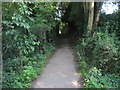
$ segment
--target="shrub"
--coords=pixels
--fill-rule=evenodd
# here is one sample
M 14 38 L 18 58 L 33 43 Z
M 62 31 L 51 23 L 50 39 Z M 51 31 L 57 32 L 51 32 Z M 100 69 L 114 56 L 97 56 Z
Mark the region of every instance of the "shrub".
M 84 75 L 86 80 L 85 79 L 86 87 L 89 88 L 114 88 L 118 87 L 118 83 L 120 76 L 119 77 L 120 70 L 119 64 L 120 65 L 119 59 L 120 53 L 120 42 L 116 36 L 115 33 L 109 33 L 106 28 L 107 26 L 101 29 L 105 29 L 105 31 L 100 31 L 101 27 L 95 28 L 100 30 L 99 31 L 99 32 L 94 33 L 94 35 L 90 37 L 84 38 L 78 40 L 75 47 L 77 51 L 77 61 L 79 62 L 80 72 L 81 73 Z

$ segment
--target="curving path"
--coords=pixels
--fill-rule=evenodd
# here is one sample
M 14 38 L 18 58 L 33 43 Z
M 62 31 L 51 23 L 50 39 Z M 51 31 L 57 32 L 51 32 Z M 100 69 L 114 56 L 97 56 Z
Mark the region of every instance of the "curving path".
M 44 70 L 40 76 L 35 80 L 31 83 L 31 87 L 34 88 L 78 88 L 78 84 L 79 79 L 80 79 L 78 75 L 76 74 L 76 70 L 75 66 L 76 66 L 74 61 L 74 57 L 72 49 L 70 48 L 70 44 L 69 44 L 67 39 L 61 39 L 63 40 L 58 40 L 59 44 L 58 42 L 57 45 L 56 49 L 54 53 L 50 58 L 48 63 L 45 67 Z M 81 86 L 79 86 L 79 87 L 83 87 Z M 60 44 L 61 43 L 63 44 Z

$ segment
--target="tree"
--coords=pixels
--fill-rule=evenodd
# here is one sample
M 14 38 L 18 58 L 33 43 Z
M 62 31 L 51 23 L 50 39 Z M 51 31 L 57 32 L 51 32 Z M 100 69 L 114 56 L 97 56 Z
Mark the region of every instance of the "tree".
M 94 0 L 92 0 L 89 4 L 89 10 L 88 23 L 87 28 L 88 32 L 87 30 L 87 35 L 88 37 L 91 33 L 93 24 L 94 12 Z
M 94 23 L 97 27 L 97 23 L 98 24 L 101 11 L 103 4 L 103 2 L 98 2 L 100 3 L 96 3 L 96 4 L 95 17 Z

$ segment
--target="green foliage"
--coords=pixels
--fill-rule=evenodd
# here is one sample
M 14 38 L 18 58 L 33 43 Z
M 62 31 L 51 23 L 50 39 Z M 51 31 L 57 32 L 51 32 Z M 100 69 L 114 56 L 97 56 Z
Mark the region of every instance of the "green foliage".
M 3 77 L 4 75 L 3 82 L 3 87 L 6 88 L 12 87 L 13 88 L 24 88 L 28 87 L 33 79 L 37 77 L 38 73 L 42 71 L 42 66 L 47 62 L 43 59 L 45 59 L 51 54 L 50 51 L 51 53 L 52 47 L 51 50 L 49 50 L 47 54 L 43 55 L 42 54 L 38 54 L 33 57 L 25 57 L 25 55 L 22 59 L 22 57 L 17 59 L 11 60 L 6 61 L 8 62 L 4 62 L 4 68 Z
M 54 41 L 54 36 L 53 29 L 57 21 L 55 19 L 55 11 L 56 13 L 55 3 L 34 2 L 14 3 L 10 3 L 7 2 L 3 3 L 3 18 L 2 22 L 3 26 L 3 31 L 2 35 L 3 35 L 2 41 L 3 47 L 3 67 L 4 65 L 3 72 L 3 87 L 6 88 L 24 88 L 28 87 L 33 79 L 37 77 L 38 72 L 41 72 L 42 67 L 45 63 L 45 59 L 51 54 L 54 44 L 53 39 Z
M 86 88 L 117 88 L 118 87 L 118 83 L 119 79 L 118 80 L 119 76 L 119 75 L 112 74 L 108 74 L 102 75 L 101 70 L 100 70 L 95 67 L 94 67 L 90 69 L 89 73 L 90 74 L 86 76 Z
M 57 3 L 49 2 L 50 3 L 40 2 L 32 2 L 12 3 L 4 2 L 3 5 L 3 11 L 2 24 L 3 30 L 2 34 L 3 38 L 2 39 L 3 61 L 3 87 L 6 88 L 27 88 L 32 80 L 37 77 L 38 73 L 38 72 L 42 71 L 42 67 L 45 63 L 45 59 L 50 55 L 54 46 L 54 41 L 56 34 L 54 30 L 54 28 L 58 22 L 57 19 L 59 16 L 57 17 L 56 13 L 57 13 L 56 9 Z M 76 45 L 78 60 L 80 67 L 80 71 L 86 78 L 86 86 L 87 88 L 91 87 L 98 88 L 118 87 L 118 83 L 120 70 L 119 64 L 120 65 L 119 59 L 120 53 L 120 43 L 116 35 L 119 36 L 119 22 L 116 20 L 120 17 L 115 17 L 117 13 L 106 17 L 103 15 L 101 20 L 105 22 L 99 22 L 99 27 L 94 27 L 93 32 L 93 37 L 79 39 Z M 65 9 L 64 17 L 63 15 L 62 20 L 63 22 L 67 23 L 69 29 L 73 29 L 76 30 L 77 35 L 82 36 L 85 32 L 84 27 L 86 27 L 87 19 L 82 13 L 84 13 L 84 3 L 61 3 L 61 6 L 63 5 L 63 8 L 59 7 L 59 9 L 62 13 L 62 15 Z M 62 29 L 64 29 L 66 25 L 62 24 Z M 63 30 L 66 31 L 61 33 L 66 33 L 67 30 Z M 112 20 L 108 20 L 111 18 L 112 16 Z M 67 7 L 66 9 L 66 5 L 68 5 Z
M 84 27 L 86 23 L 85 22 L 86 16 L 85 18 L 84 11 L 83 6 L 84 8 L 83 3 L 84 2 L 71 2 L 73 3 L 69 3 L 68 6 L 65 11 L 66 11 L 64 14 L 63 18 L 62 16 L 62 21 L 69 24 L 68 25 L 70 31 L 73 30 L 75 31 L 73 32 L 77 35 L 82 36 L 84 31 Z
M 66 23 L 62 23 L 61 21 L 59 31 L 61 34 L 66 34 L 68 29 L 68 25 Z
M 95 29 L 95 31 L 92 37 L 84 38 L 78 40 L 75 47 L 77 51 L 77 61 L 79 62 L 80 72 L 81 73 L 85 76 L 85 87 L 88 88 L 117 88 L 119 86 L 118 83 L 120 79 L 119 74 L 120 66 L 119 68 L 120 62 L 119 63 L 120 49 L 120 40 L 119 42 L 117 35 L 116 37 L 116 33 L 112 33 L 108 31 L 110 30 L 114 30 L 114 27 L 110 28 L 111 27 L 109 22 L 103 23 L 104 25 L 105 26 L 101 26 L 93 29 Z
M 120 29 L 119 25 L 120 27 L 119 22 L 120 24 L 119 17 L 119 11 L 115 12 L 112 14 L 105 15 L 103 12 L 100 17 L 100 21 L 101 21 L 103 22 L 99 22 L 99 24 L 104 30 L 104 25 L 108 25 L 107 26 L 106 30 L 108 27 L 108 31 L 112 33 L 112 32 L 116 32 L 117 35 L 120 39 L 120 30 L 118 29 Z

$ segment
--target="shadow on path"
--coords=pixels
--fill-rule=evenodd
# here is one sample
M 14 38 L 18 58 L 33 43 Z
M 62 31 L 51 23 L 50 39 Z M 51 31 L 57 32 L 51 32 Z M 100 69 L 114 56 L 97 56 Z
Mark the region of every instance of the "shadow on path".
M 54 54 L 50 57 L 49 62 L 44 69 L 43 73 L 35 80 L 31 83 L 31 87 L 34 88 L 78 88 L 78 83 L 79 79 L 79 75 L 76 74 L 76 70 L 75 66 L 76 66 L 75 64 L 73 52 L 70 45 L 71 41 L 69 40 L 65 37 L 63 38 L 58 38 L 56 41 L 56 48 Z M 81 86 L 79 86 L 79 87 L 83 87 Z

